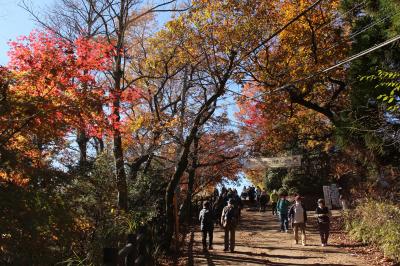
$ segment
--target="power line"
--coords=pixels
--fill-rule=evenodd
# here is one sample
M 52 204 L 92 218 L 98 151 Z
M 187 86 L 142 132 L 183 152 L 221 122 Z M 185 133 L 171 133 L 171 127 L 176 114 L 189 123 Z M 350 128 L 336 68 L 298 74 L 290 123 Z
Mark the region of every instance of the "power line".
M 360 2 L 357 4 L 352 8 L 343 13 L 339 13 L 339 15 L 338 16 L 333 18 L 329 23 L 327 23 L 321 27 L 319 28 L 316 29 L 319 30 L 320 30 L 329 25 L 334 21 L 338 18 L 336 17 L 344 17 L 348 14 L 352 12 L 356 9 L 362 7 L 366 4 L 367 0 L 362 1 L 364 2 Z
M 246 57 L 255 52 L 260 48 L 277 36 L 292 24 L 295 22 L 308 12 L 316 7 L 319 3 L 323 1 L 324 0 L 317 0 L 312 4 L 293 18 L 282 27 L 276 31 L 266 39 L 264 40 L 258 45 L 250 51 L 243 56 Z
M 348 63 L 362 56 L 381 48 L 396 41 L 400 39 L 400 35 L 398 35 L 382 43 L 376 45 L 357 54 L 350 57 L 346 59 L 341 61 L 335 65 L 326 69 L 319 73 L 325 73 L 342 65 L 346 63 Z
M 367 54 L 379 49 L 392 43 L 398 40 L 400 40 L 400 35 L 398 35 L 382 43 L 373 46 L 356 54 L 345 59 L 332 66 L 325 69 L 319 71 L 304 78 L 298 79 L 296 80 L 274 89 L 274 90 L 263 93 L 260 95 L 252 97 L 245 95 L 245 94 L 233 91 L 234 90 L 226 89 L 226 90 L 240 96 L 246 97 L 248 100 L 252 100 L 261 103 L 265 103 L 265 101 L 259 100 L 255 98 L 259 97 L 263 95 L 270 94 L 285 89 L 297 83 L 310 79 L 323 73 L 326 73 L 343 65 L 350 62 L 355 60 Z
M 397 14 L 400 13 L 400 12 L 398 12 L 392 15 L 389 15 L 379 20 L 374 22 L 367 25 L 363 28 L 356 32 L 351 34 L 348 38 L 350 39 L 354 39 L 357 36 L 371 28 L 383 22 Z M 340 45 L 342 43 L 337 42 L 337 43 L 329 48 L 322 50 L 322 52 L 326 52 L 331 50 L 336 47 Z
M 356 32 L 350 35 L 349 38 L 352 39 L 360 34 L 373 27 L 377 25 L 400 12 L 398 12 L 393 15 L 389 15 L 377 21 L 371 23 L 367 25 L 363 28 Z M 273 35 L 277 35 L 281 32 L 296 20 L 313 8 L 318 4 L 317 1 L 312 5 L 294 18 L 290 21 L 283 27 L 281 28 L 279 32 L 274 33 Z M 248 99 L 261 103 L 265 103 L 264 102 L 257 99 L 259 96 L 264 95 L 267 93 L 263 93 L 260 95 L 256 96 L 251 97 L 234 91 L 229 89 L 226 89 L 229 91 L 239 96 L 244 96 Z M 365 0 L 364 1 L 357 4 L 351 9 L 342 14 L 342 16 L 343 16 L 353 11 L 357 8 L 361 7 L 365 5 L 367 1 Z M 341 44 L 342 43 L 336 42 L 336 44 L 329 48 L 324 49 L 320 51 L 320 53 L 329 51 Z M 268 94 L 271 94 L 282 89 L 282 87 L 278 87 L 272 91 L 269 91 Z M 328 25 L 333 21 L 337 18 L 336 17 L 331 20 L 331 21 L 320 28 L 319 29 L 323 28 Z M 305 63 L 297 65 L 300 67 L 305 65 Z M 273 38 L 272 36 L 268 38 L 269 40 Z M 259 45 L 257 49 L 261 47 L 263 45 Z M 300 82 L 300 80 L 296 81 L 294 82 Z

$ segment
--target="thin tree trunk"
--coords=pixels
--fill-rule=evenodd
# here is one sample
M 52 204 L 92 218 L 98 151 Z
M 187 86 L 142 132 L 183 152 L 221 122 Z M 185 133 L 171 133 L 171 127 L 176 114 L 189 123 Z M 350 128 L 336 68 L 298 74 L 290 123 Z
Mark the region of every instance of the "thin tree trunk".
M 81 169 L 84 169 L 87 164 L 87 145 L 88 139 L 84 130 L 78 130 L 77 137 L 77 143 L 79 148 L 80 154 L 80 156 L 79 165 Z
M 122 143 L 122 138 L 121 133 L 118 128 L 114 128 L 113 133 L 113 140 L 114 144 L 113 151 L 115 160 L 116 174 L 116 178 L 118 194 L 118 205 L 120 209 L 128 210 L 127 195 L 127 186 L 126 175 L 124 167 L 124 159 Z M 119 105 L 120 106 L 119 98 L 114 100 L 113 113 L 117 125 L 120 121 Z M 117 84 L 119 87 L 118 83 Z
M 193 215 L 192 200 L 193 189 L 194 185 L 194 181 L 198 164 L 198 155 L 199 137 L 194 138 L 193 148 L 192 159 L 192 163 L 188 173 L 188 187 L 187 196 L 185 201 L 187 201 L 185 203 L 187 207 L 187 216 L 186 218 L 188 223 L 191 224 Z
M 118 22 L 116 50 L 117 54 L 114 58 L 114 65 L 115 63 L 113 74 L 114 83 L 113 102 L 113 114 L 115 122 L 113 133 L 114 148 L 113 149 L 115 159 L 117 188 L 118 192 L 118 205 L 120 209 L 128 210 L 127 182 L 126 179 L 126 173 L 124 167 L 124 159 L 121 133 L 118 127 L 120 122 L 120 99 L 123 88 L 123 67 L 122 63 L 123 61 L 122 54 L 124 43 L 124 35 L 125 37 L 127 11 L 126 4 L 127 4 L 125 0 L 121 0 L 119 13 L 117 17 Z
M 173 199 L 175 194 L 175 190 L 188 165 L 188 160 L 189 148 L 185 148 L 182 154 L 181 158 L 179 162 L 176 170 L 173 176 L 168 184 L 166 191 L 165 199 L 166 203 L 166 220 L 165 245 L 166 249 L 170 249 L 174 230 L 174 221 L 175 221 L 173 212 L 174 208 L 173 203 Z
M 142 164 L 149 160 L 150 156 L 151 155 L 144 155 L 135 159 L 134 162 L 129 165 L 130 170 L 129 175 L 130 180 L 134 181 L 135 180 L 136 180 L 138 173 Z

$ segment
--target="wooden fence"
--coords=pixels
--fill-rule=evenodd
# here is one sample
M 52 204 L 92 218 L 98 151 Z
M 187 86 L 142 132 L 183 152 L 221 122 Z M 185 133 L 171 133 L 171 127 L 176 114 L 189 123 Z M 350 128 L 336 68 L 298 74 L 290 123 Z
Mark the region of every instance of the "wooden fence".
M 127 238 L 127 243 L 122 249 L 118 250 L 117 248 L 107 247 L 103 249 L 103 266 L 140 266 L 145 265 L 145 252 L 144 233 L 139 233 L 137 234 L 129 234 Z

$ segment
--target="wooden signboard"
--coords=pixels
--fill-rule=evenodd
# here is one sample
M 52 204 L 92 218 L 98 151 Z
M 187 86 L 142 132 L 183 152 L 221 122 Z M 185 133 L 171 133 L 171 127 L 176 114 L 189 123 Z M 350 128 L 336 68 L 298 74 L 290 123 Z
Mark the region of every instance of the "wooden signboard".
M 325 203 L 326 207 L 329 207 L 327 208 L 332 209 L 332 204 L 331 195 L 330 191 L 331 192 L 330 186 L 323 186 L 323 190 Z
M 288 168 L 299 167 L 301 166 L 301 162 L 302 156 L 300 155 L 295 155 L 297 156 L 276 157 L 269 158 L 265 157 L 256 158 L 252 158 L 247 161 L 247 167 L 250 168 L 256 169 L 269 168 Z
M 333 208 L 339 208 L 341 207 L 340 198 L 339 190 L 336 184 L 332 184 L 330 187 L 330 194 Z

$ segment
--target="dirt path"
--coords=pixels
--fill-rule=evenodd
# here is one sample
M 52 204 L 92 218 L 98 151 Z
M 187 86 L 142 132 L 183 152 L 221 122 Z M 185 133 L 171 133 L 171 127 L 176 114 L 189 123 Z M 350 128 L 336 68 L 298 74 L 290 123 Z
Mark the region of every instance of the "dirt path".
M 294 244 L 292 233 L 281 233 L 277 231 L 279 223 L 277 217 L 272 216 L 270 210 L 264 213 L 243 211 L 241 223 L 236 233 L 236 247 L 234 253 L 227 253 L 223 252 L 223 233 L 220 228 L 215 228 L 214 235 L 214 249 L 207 253 L 202 252 L 201 235 L 198 231 L 190 234 L 191 239 L 188 250 L 188 265 L 367 265 L 367 263 L 347 253 L 345 249 L 336 246 L 320 247 L 319 236 L 314 228 L 310 228 L 314 221 L 311 221 L 307 232 L 307 246 L 298 245 Z

